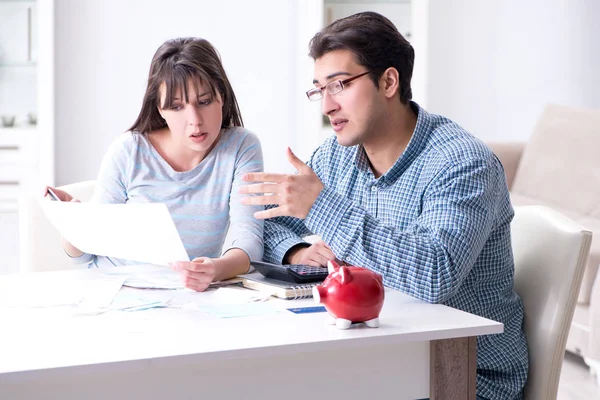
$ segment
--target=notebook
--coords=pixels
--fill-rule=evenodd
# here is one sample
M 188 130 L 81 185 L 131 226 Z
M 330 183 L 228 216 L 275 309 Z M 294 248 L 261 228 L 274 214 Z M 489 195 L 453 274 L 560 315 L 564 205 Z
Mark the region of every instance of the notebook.
M 303 284 L 296 284 L 279 280 L 272 279 L 264 277 L 261 273 L 257 272 L 240 276 L 242 279 L 242 285 L 247 288 L 260 291 L 282 299 L 290 300 L 306 298 L 312 297 L 312 288 L 319 283 Z

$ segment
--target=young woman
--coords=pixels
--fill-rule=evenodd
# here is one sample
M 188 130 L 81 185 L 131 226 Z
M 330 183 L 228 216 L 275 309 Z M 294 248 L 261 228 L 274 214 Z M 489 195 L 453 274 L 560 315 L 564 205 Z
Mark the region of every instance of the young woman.
M 152 60 L 147 87 L 140 113 L 132 127 L 112 144 L 101 165 L 92 202 L 113 204 L 161 202 L 167 205 L 190 259 L 177 261 L 171 266 L 183 275 L 186 287 L 199 291 L 206 289 L 211 282 L 228 278 L 248 271 L 251 260 L 261 260 L 263 250 L 263 223 L 252 216 L 261 207 L 241 205 L 238 191 L 243 173 L 263 171 L 262 151 L 258 138 L 243 127 L 242 119 L 234 93 L 217 52 L 207 40 L 195 38 L 182 38 L 167 41 L 159 47 Z M 130 261 L 83 253 L 63 239 L 63 246 L 68 255 L 80 262 L 100 266 L 132 264 Z M 77 201 L 64 191 L 53 189 L 62 201 Z

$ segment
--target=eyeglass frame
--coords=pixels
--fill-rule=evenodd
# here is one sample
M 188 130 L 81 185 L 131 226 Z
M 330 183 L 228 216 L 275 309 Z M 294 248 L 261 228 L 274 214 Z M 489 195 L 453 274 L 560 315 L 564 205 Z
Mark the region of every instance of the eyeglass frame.
M 333 81 L 321 87 L 317 88 L 312 88 L 305 93 L 310 101 L 316 101 L 320 100 L 324 97 L 323 92 L 325 89 L 329 94 L 333 95 L 337 94 L 341 92 L 345 89 L 344 85 L 354 80 L 370 73 L 372 71 L 365 71 L 365 72 L 343 80 L 339 80 Z M 340 84 L 340 90 L 333 92 L 327 89 L 333 84 Z M 311 94 L 315 94 L 320 93 L 320 97 L 311 100 Z

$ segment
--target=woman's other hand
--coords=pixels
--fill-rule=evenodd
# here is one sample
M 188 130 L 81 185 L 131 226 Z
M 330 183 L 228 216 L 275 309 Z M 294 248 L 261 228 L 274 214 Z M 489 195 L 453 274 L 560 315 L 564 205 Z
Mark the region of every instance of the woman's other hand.
M 43 197 L 48 195 L 48 189 L 52 190 L 53 193 L 56 194 L 60 201 L 67 202 L 80 202 L 80 201 L 76 199 L 68 193 L 62 190 L 54 188 L 55 187 L 46 186 L 43 193 Z
M 76 199 L 68 193 L 62 190 L 54 188 L 55 187 L 46 186 L 43 193 L 43 197 L 48 195 L 48 188 L 58 197 L 60 201 L 67 202 L 81 202 L 77 199 Z M 63 237 L 61 239 L 63 248 L 68 255 L 73 258 L 77 258 L 84 254 L 83 252 L 74 246 Z
M 199 292 L 206 290 L 215 277 L 216 271 L 216 266 L 213 259 L 206 257 L 198 257 L 191 261 L 187 262 L 184 261 L 171 263 L 170 266 L 172 269 L 181 273 L 185 287 Z

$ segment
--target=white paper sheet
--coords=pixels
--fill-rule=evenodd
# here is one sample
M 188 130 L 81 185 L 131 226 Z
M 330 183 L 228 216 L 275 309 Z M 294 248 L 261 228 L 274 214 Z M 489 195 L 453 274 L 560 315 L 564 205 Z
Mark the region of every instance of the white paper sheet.
M 110 277 L 97 275 L 67 279 L 65 280 L 61 275 L 31 274 L 22 279 L 20 275 L 8 276 L 0 282 L 0 308 L 43 308 L 67 306 L 89 309 L 107 308 L 119 291 L 124 281 L 123 277 Z
M 171 217 L 165 204 L 160 203 L 144 204 L 102 204 L 63 202 L 41 200 L 40 204 L 45 214 L 62 236 L 80 250 L 92 254 L 120 258 L 145 263 L 160 265 L 166 265 L 170 262 L 190 260 L 188 256 Z
M 185 286 L 181 273 L 172 270 L 167 267 L 150 264 L 140 264 L 136 265 L 129 265 L 125 266 L 101 268 L 97 270 L 106 276 L 118 276 L 124 278 L 125 280 L 123 285 L 128 287 L 144 289 L 183 289 Z M 233 278 L 225 281 L 212 282 L 209 288 L 217 288 L 240 284 L 243 278 Z
M 118 276 L 125 279 L 124 286 L 143 289 L 182 289 L 185 287 L 182 277 L 180 273 L 164 267 L 150 264 L 140 264 L 142 265 L 125 266 L 121 266 L 113 268 L 103 268 L 99 270 L 104 274 L 108 276 Z
M 171 291 L 147 290 L 139 290 L 124 288 L 116 295 L 110 306 L 110 310 L 116 310 L 129 312 L 146 310 L 152 308 L 167 307 L 172 297 Z

